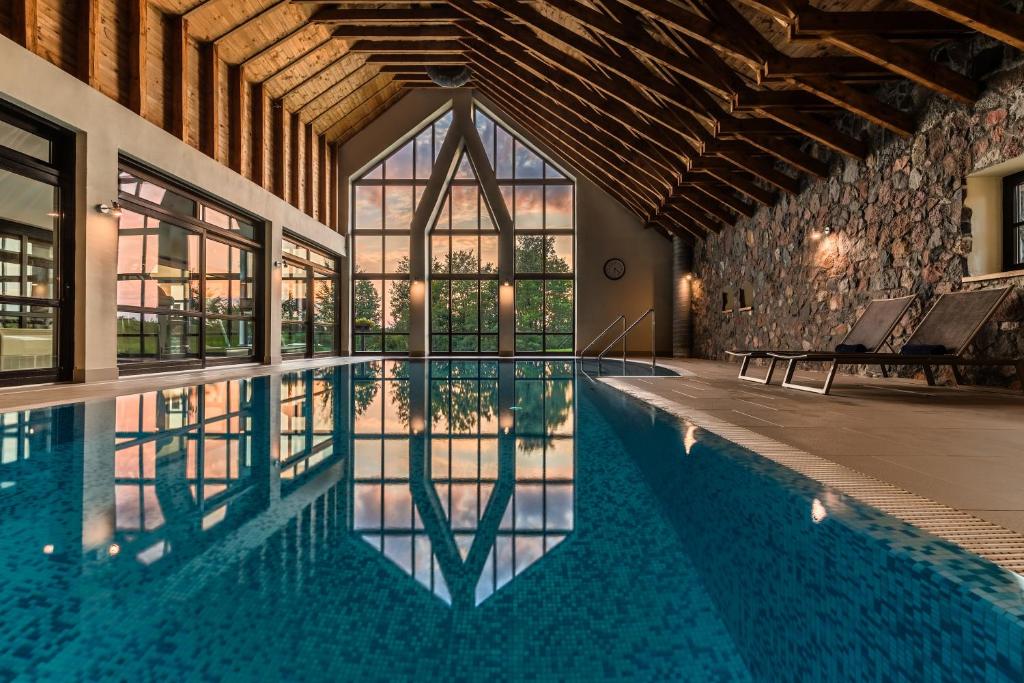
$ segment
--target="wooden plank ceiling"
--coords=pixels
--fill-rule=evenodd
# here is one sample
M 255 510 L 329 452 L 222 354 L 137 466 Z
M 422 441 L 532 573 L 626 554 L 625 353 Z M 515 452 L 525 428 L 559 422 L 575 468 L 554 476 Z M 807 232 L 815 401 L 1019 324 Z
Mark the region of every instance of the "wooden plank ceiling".
M 14 0 L 10 13 L 0 13 L 0 31 L 335 228 L 339 226 L 333 171 L 339 146 L 414 87 L 432 87 L 424 69 L 431 64 L 468 64 L 473 86 L 502 108 L 514 122 L 565 157 L 654 228 L 698 240 L 800 188 L 801 176 L 823 177 L 835 156 L 862 158 L 868 153 L 864 134 L 852 135 L 848 116 L 900 136 L 911 136 L 916 121 L 875 94 L 884 83 L 903 79 L 968 105 L 978 98 L 982 85 L 931 58 L 934 46 L 982 34 L 1024 50 L 1024 20 L 994 0 L 454 0 L 439 2 L 298 0 Z

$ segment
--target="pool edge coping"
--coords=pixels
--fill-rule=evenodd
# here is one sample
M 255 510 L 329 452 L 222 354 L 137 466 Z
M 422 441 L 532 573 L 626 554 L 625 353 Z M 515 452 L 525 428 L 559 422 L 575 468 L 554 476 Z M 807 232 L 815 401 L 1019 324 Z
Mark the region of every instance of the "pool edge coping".
M 626 377 L 607 377 L 598 379 L 604 384 L 686 421 L 852 498 L 983 558 L 1010 572 L 1024 575 L 1024 535 L 877 478 L 747 429 L 635 386 Z

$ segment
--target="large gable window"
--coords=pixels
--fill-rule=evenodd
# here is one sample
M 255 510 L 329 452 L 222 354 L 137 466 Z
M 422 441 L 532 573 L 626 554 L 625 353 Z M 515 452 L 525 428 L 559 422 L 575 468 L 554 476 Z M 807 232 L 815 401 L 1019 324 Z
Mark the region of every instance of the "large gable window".
M 353 352 L 357 353 L 466 354 L 573 354 L 575 345 L 575 275 L 574 271 L 575 183 L 566 173 L 488 112 L 467 99 L 453 101 L 452 108 L 404 139 L 353 181 L 351 223 Z

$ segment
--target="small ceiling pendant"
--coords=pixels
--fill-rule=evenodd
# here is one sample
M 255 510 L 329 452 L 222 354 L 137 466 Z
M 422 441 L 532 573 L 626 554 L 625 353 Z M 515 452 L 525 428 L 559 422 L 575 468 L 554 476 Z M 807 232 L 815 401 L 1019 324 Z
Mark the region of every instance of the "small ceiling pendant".
M 470 80 L 472 73 L 468 67 L 464 65 L 432 65 L 426 67 L 426 72 L 433 82 L 440 86 L 448 88 L 457 88 L 463 86 Z

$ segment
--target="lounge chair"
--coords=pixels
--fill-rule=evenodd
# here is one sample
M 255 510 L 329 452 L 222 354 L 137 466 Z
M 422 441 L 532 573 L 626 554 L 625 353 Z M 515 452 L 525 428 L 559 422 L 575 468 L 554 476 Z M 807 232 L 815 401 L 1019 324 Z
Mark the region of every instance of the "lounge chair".
M 914 295 L 896 298 L 872 300 L 842 341 L 836 348 L 841 351 L 851 351 L 871 353 L 877 352 L 886 344 L 893 330 L 914 301 Z M 770 384 L 776 365 L 781 358 L 787 358 L 802 352 L 779 350 L 734 350 L 726 353 L 742 359 L 738 379 L 763 384 Z M 750 359 L 769 359 L 769 366 L 766 376 L 762 378 L 747 375 Z
M 774 358 L 789 363 L 781 386 L 821 394 L 829 394 L 838 368 L 845 365 L 922 366 L 929 385 L 935 385 L 934 367 L 948 366 L 952 369 L 955 381 L 959 384 L 964 382 L 959 369 L 963 366 L 1014 366 L 1024 389 L 1024 358 L 967 358 L 964 354 L 982 328 L 991 318 L 1012 290 L 1012 286 L 1000 288 L 943 294 L 936 301 L 898 353 L 869 353 L 838 351 L 829 353 L 815 352 L 793 354 L 773 353 Z M 831 363 L 824 385 L 818 388 L 793 382 L 794 372 L 800 362 L 822 362 Z

